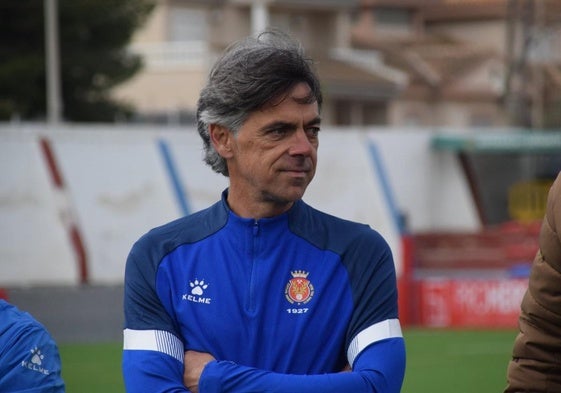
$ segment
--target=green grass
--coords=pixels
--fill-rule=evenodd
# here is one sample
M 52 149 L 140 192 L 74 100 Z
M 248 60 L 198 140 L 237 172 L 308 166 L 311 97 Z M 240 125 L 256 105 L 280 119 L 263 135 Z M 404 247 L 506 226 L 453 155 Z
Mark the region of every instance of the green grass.
M 407 349 L 407 366 L 405 379 L 402 392 L 407 393 L 451 392 L 458 393 L 490 392 L 501 393 L 506 386 L 506 372 L 514 341 L 517 332 L 512 330 L 414 330 L 410 329 L 404 331 Z
M 121 363 L 122 343 L 109 343 L 107 344 L 63 344 L 59 345 L 59 349 L 62 361 L 62 375 L 66 385 L 66 393 L 121 393 L 125 391 L 121 373 Z
M 506 370 L 516 332 L 512 330 L 448 330 L 426 329 L 406 329 L 404 333 L 407 347 L 407 369 L 402 393 L 428 393 L 451 392 L 458 393 L 491 392 L 501 393 L 506 385 Z M 124 388 L 121 376 L 121 342 L 107 344 L 67 344 L 59 345 L 63 364 L 63 373 L 68 393 L 124 393 Z

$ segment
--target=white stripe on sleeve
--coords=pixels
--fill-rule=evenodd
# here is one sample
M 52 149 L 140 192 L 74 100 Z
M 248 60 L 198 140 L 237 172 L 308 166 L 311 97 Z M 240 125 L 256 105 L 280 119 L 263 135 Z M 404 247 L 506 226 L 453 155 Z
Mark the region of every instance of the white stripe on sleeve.
M 182 342 L 175 336 L 167 331 L 155 330 L 142 330 L 124 329 L 124 350 L 149 350 L 161 352 L 173 357 L 182 363 L 184 360 L 184 350 Z
M 351 342 L 347 351 L 347 358 L 351 366 L 351 368 L 357 356 L 369 345 L 381 340 L 398 337 L 402 337 L 402 333 L 399 321 L 398 319 L 388 319 L 372 325 L 358 333 Z

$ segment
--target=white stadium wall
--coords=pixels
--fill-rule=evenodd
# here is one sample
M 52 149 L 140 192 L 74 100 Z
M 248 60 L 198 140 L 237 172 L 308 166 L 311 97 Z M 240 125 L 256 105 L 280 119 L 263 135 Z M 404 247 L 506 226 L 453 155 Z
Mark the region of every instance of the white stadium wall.
M 417 130 L 378 130 L 368 134 L 371 143 L 376 145 L 385 167 L 390 187 L 393 191 L 396 207 L 404 215 L 407 222 L 407 229 L 413 233 L 434 230 L 476 231 L 481 227 L 476 207 L 471 195 L 467 181 L 456 154 L 450 151 L 435 151 L 430 144 L 435 133 L 429 131 Z
M 7 126 L 0 126 L 0 287 L 39 285 L 122 284 L 125 260 L 134 241 L 151 228 L 214 203 L 227 185 L 227 179 L 212 172 L 202 161 L 202 144 L 196 132 L 187 128 L 159 131 L 157 127 L 65 126 L 50 131 L 38 126 Z M 402 262 L 400 213 L 406 214 L 409 230 L 452 229 L 474 229 L 478 227 L 477 216 L 462 172 L 452 153 L 438 153 L 430 149 L 430 133 L 374 130 L 367 132 L 356 130 L 324 130 L 321 134 L 317 174 L 304 199 L 318 209 L 349 219 L 369 224 L 386 238 L 392 249 L 399 273 Z M 62 184 L 53 181 L 53 162 L 49 164 L 44 152 L 45 143 L 50 149 Z M 80 258 L 80 244 L 85 254 Z
M 10 132 L 1 132 L 0 138 L 0 285 L 17 284 L 21 285 L 36 284 L 71 284 L 76 282 L 78 275 L 72 247 L 68 239 L 64 225 L 61 207 L 62 197 L 52 187 L 47 167 L 44 163 L 37 137 L 34 133 L 20 131 L 16 133 Z
M 159 155 L 153 134 L 141 132 L 131 134 L 126 131 L 97 132 L 93 131 L 70 131 L 51 137 L 61 169 L 66 181 L 88 256 L 88 273 L 90 282 L 117 282 L 122 278 L 125 259 L 133 242 L 150 228 L 177 217 L 179 213 L 176 207 L 172 191 L 165 176 L 165 168 Z
M 368 134 L 358 131 L 347 130 L 343 133 L 337 132 L 321 132 L 316 176 L 303 199 L 315 207 L 328 213 L 347 219 L 368 224 L 383 235 L 392 249 L 398 275 L 401 268 L 401 245 L 399 228 L 392 214 L 390 204 L 383 191 L 383 174 L 376 168 L 368 142 Z

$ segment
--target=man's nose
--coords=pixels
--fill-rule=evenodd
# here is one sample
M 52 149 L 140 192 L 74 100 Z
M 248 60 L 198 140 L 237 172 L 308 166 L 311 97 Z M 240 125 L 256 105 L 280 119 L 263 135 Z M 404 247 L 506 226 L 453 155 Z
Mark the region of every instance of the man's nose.
M 299 129 L 292 135 L 291 142 L 290 140 L 291 145 L 289 150 L 289 154 L 294 155 L 310 155 L 315 148 L 305 131 L 303 129 Z

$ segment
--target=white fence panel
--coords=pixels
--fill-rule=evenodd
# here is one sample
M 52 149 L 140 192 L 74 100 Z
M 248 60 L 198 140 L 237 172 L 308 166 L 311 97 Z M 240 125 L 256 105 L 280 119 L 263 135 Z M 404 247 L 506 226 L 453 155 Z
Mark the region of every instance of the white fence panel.
M 75 284 L 78 277 L 77 267 L 68 235 L 62 222 L 61 201 L 60 196 L 52 184 L 35 134 L 18 130 L 14 132 L 5 132 L 1 133 L 0 154 L 0 286 L 41 284 Z

